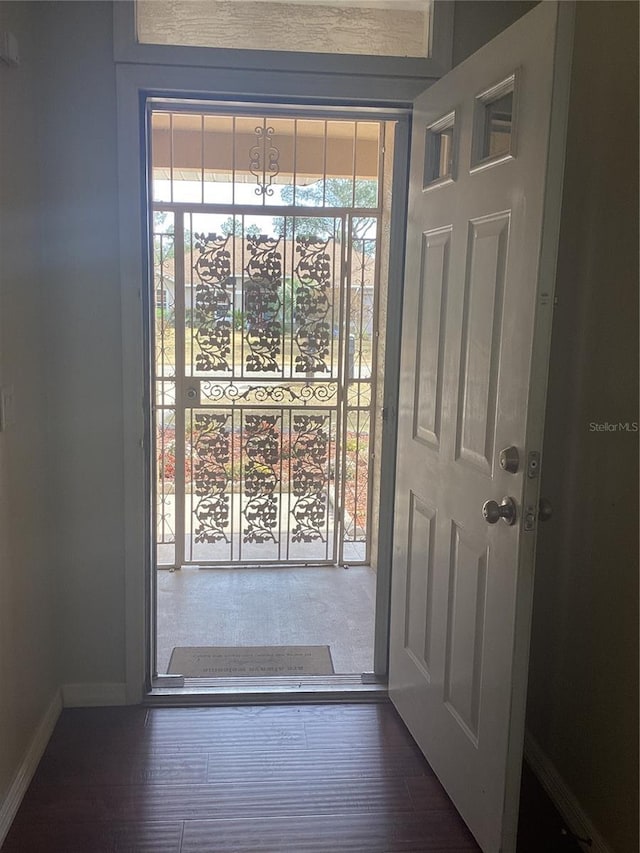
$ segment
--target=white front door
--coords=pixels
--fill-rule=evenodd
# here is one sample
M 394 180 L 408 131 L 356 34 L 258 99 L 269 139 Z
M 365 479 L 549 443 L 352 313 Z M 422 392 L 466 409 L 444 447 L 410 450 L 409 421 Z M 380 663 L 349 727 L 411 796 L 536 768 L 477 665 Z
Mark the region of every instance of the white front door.
M 561 193 L 572 24 L 572 5 L 544 2 L 429 89 L 414 104 L 400 387 L 389 681 L 391 698 L 483 850 L 490 853 L 514 851 L 522 748 L 541 444 Z

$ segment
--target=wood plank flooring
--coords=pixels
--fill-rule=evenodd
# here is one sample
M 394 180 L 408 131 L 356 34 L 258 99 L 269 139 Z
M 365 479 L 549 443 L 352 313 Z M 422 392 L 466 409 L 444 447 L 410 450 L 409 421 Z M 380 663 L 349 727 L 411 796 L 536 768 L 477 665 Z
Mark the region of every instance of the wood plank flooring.
M 141 850 L 150 853 L 317 853 L 397 853 L 401 851 L 465 853 L 479 849 L 391 705 L 384 703 L 249 707 L 65 709 L 2 849 L 3 853 L 136 853 Z

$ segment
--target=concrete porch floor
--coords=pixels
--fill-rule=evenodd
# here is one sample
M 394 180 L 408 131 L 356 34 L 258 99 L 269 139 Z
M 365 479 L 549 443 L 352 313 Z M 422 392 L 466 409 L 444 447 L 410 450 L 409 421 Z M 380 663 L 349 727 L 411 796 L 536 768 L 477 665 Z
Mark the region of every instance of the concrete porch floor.
M 157 577 L 157 671 L 161 674 L 166 672 L 174 646 L 228 645 L 233 646 L 276 645 L 329 645 L 336 674 L 359 674 L 373 669 L 375 593 L 376 572 L 366 566 L 339 567 L 320 566 L 316 567 L 185 568 L 175 572 L 159 571 Z

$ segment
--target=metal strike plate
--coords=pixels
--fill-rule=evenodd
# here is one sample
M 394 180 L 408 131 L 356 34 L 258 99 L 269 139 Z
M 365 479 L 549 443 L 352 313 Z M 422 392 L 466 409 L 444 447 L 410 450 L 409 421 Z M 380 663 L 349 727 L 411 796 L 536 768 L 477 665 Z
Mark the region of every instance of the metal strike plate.
M 523 532 L 535 532 L 537 516 L 536 507 L 530 505 L 525 507 L 523 514 Z
M 534 532 L 537 526 L 537 522 L 545 522 L 552 518 L 553 512 L 551 502 L 546 498 L 540 498 L 539 502 L 537 507 L 530 505 L 525 507 L 523 515 L 523 532 Z
M 528 453 L 527 466 L 527 478 L 532 479 L 539 477 L 540 461 L 540 453 L 537 451 L 532 451 Z

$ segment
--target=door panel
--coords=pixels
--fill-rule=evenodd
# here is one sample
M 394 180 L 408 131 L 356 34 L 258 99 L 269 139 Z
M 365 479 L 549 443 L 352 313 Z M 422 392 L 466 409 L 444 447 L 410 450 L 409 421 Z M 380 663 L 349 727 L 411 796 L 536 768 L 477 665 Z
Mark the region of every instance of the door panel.
M 432 570 L 436 512 L 413 493 L 410 496 L 410 542 L 408 552 L 406 609 L 404 644 L 407 651 L 414 659 L 415 664 L 422 669 L 426 680 L 430 679 L 431 635 L 431 616 L 433 578 Z
M 495 443 L 497 390 L 502 329 L 506 257 L 508 250 L 509 214 L 499 214 L 471 222 L 465 264 L 467 271 L 463 304 L 460 397 L 456 435 L 456 457 L 475 466 L 484 473 L 491 473 Z
M 487 567 L 487 555 L 484 543 L 474 542 L 465 536 L 463 528 L 452 521 L 452 541 L 447 610 L 447 633 L 445 658 L 444 703 L 476 746 L 478 733 L 479 694 L 485 622 L 485 602 Z
M 444 313 L 446 309 L 451 228 L 424 233 L 423 238 L 418 317 L 416 365 L 416 399 L 414 403 L 415 419 L 414 437 L 437 449 L 439 444 L 442 408 L 444 349 Z
M 527 471 L 528 453 L 540 453 L 559 212 L 571 36 L 571 5 L 543 3 L 428 90 L 415 103 L 411 159 L 400 387 L 389 680 L 391 697 L 484 851 L 514 851 L 523 729 L 539 467 Z M 487 523 L 482 515 L 485 501 L 499 502 L 511 495 L 518 509 L 515 523 Z M 515 474 L 499 467 L 500 450 L 515 445 L 521 459 Z

